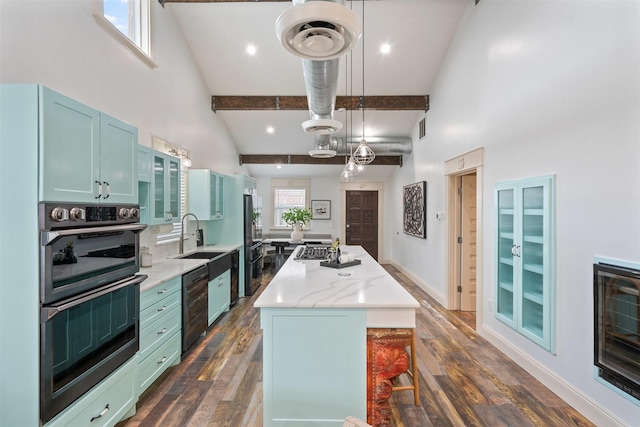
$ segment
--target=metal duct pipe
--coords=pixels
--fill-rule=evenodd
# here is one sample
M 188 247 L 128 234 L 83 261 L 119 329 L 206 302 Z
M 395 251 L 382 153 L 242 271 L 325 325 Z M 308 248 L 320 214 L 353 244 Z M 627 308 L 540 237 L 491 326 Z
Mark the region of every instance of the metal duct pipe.
M 309 107 L 310 119 L 302 124 L 305 131 L 317 135 L 333 134 L 342 128 L 342 123 L 333 119 L 336 97 L 339 66 L 339 58 L 354 48 L 362 32 L 362 22 L 355 13 L 344 5 L 344 0 L 293 0 L 294 6 L 279 16 L 276 22 L 276 34 L 286 50 L 302 58 L 305 83 Z
M 367 143 L 375 153 L 378 156 L 401 155 L 408 155 L 412 153 L 412 141 L 410 137 L 366 137 Z M 329 143 L 318 149 L 327 149 L 336 151 L 338 155 L 350 155 L 352 149 L 355 150 L 360 143 L 360 138 L 353 138 L 329 137 Z
M 312 120 L 323 119 L 333 119 L 333 115 L 335 107 L 339 66 L 339 60 L 337 59 L 322 61 L 303 59 L 303 72 L 309 105 L 310 117 Z

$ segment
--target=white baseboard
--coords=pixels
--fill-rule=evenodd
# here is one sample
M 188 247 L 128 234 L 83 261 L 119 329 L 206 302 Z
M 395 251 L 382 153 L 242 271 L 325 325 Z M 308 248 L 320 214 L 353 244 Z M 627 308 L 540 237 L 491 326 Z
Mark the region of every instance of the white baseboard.
M 632 427 L 598 404 L 573 386 L 555 375 L 545 367 L 513 345 L 487 326 L 483 324 L 478 331 L 479 335 L 484 338 L 501 351 L 552 391 L 587 418 L 592 422 L 598 426 L 609 426 Z
M 405 275 L 407 276 L 423 290 L 429 294 L 433 298 L 444 307 L 446 307 L 445 298 L 443 294 L 431 286 L 426 282 L 412 272 L 408 270 L 403 266 L 393 260 L 385 260 L 380 263 L 391 264 Z

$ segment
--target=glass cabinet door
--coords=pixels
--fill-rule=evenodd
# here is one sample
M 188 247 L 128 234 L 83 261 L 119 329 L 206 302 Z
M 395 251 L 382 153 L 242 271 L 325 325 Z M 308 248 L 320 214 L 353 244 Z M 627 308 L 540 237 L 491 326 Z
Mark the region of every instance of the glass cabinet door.
M 209 172 L 210 176 L 209 183 L 210 202 L 209 211 L 210 217 L 215 217 L 215 213 L 217 209 L 217 198 L 216 187 L 217 177 L 215 173 Z
M 166 192 L 165 183 L 166 159 L 164 156 L 158 155 L 154 155 L 153 172 L 153 182 L 154 186 L 153 195 L 153 223 L 164 223 L 165 219 L 165 196 Z
M 218 208 L 216 212 L 217 216 L 222 217 L 224 216 L 224 178 L 222 175 L 218 175 L 220 176 L 217 176 L 217 196 Z
M 498 261 L 497 276 L 498 281 L 497 298 L 497 312 L 503 316 L 508 321 L 514 322 L 514 252 L 515 248 L 514 239 L 514 188 L 506 188 L 497 190 L 498 232 Z
M 522 328 L 539 337 L 543 337 L 544 293 L 544 220 L 544 187 L 539 186 L 521 188 L 522 217 L 521 246 L 519 250 L 522 266 L 522 279 L 520 299 L 522 317 L 521 322 Z

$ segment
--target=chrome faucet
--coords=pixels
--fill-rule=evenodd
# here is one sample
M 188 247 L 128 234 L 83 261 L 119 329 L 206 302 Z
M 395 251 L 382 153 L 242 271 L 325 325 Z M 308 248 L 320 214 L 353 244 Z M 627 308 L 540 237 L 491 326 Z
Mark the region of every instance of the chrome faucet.
M 184 223 L 184 219 L 188 216 L 192 216 L 195 218 L 196 222 L 196 242 L 200 241 L 199 240 L 198 230 L 200 229 L 199 225 L 199 221 L 196 215 L 192 213 L 187 213 L 182 217 L 181 222 L 181 232 L 179 244 L 179 254 L 183 254 L 184 252 L 184 229 L 185 231 Z

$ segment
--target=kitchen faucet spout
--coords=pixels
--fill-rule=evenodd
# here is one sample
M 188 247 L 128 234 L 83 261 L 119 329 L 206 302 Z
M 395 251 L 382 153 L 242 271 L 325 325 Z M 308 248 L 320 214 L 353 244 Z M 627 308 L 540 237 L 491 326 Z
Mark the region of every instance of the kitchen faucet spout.
M 184 214 L 181 220 L 181 232 L 179 244 L 179 254 L 183 254 L 184 252 L 184 232 L 185 228 L 184 225 L 184 221 L 187 216 L 193 216 L 194 219 L 195 217 L 196 223 L 196 230 L 199 230 L 200 229 L 199 225 L 199 221 L 196 215 L 192 213 L 188 213 Z M 196 242 L 199 239 L 198 232 L 196 231 Z

